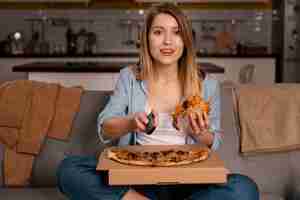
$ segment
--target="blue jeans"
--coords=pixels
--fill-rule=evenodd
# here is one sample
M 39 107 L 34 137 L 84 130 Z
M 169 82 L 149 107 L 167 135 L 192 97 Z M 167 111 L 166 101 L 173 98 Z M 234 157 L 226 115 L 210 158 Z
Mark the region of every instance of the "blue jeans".
M 101 172 L 96 171 L 97 160 L 95 156 L 69 156 L 61 162 L 57 172 L 58 185 L 62 193 L 63 193 L 72 200 L 118 200 L 122 199 L 123 195 L 129 190 L 129 186 L 110 186 L 105 184 L 104 178 Z M 163 193 L 173 200 L 219 200 L 259 200 L 259 193 L 256 184 L 249 178 L 245 176 L 237 174 L 231 174 L 228 176 L 228 180 L 227 184 L 191 185 L 155 186 L 142 186 L 130 187 L 152 200 L 158 200 L 158 195 Z

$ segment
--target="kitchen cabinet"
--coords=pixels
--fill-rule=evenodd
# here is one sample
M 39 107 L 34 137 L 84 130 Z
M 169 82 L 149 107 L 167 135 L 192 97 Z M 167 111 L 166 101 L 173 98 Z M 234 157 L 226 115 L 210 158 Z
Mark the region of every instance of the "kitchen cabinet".
M 89 0 L 0 0 L 0 3 L 30 3 L 28 2 L 33 3 L 88 3 L 91 1 Z
M 32 58 L 18 59 L 14 58 L 0 59 L 1 72 L 0 79 L 5 79 L 3 81 L 7 80 L 7 77 L 11 77 L 10 80 L 15 79 L 24 79 L 26 77 L 31 80 L 36 80 L 40 81 L 61 83 L 62 85 L 71 86 L 81 85 L 88 90 L 112 90 L 114 87 L 119 75 L 118 71 L 114 68 L 118 66 L 120 67 L 125 66 L 129 63 L 135 63 L 138 58 L 100 57 L 95 57 L 93 58 Z M 211 63 L 224 68 L 226 73 L 216 73 L 212 72 L 210 76 L 213 76 L 221 82 L 226 81 L 237 83 L 239 83 L 239 78 L 243 68 L 248 65 L 254 65 L 254 71 L 252 81 L 255 84 L 272 84 L 276 82 L 277 73 L 279 69 L 277 69 L 276 64 L 277 58 L 272 56 L 267 57 L 202 57 L 197 59 L 197 63 Z M 81 68 L 71 65 L 69 67 L 69 71 L 54 71 L 45 67 L 45 70 L 36 71 L 33 69 L 29 70 L 17 71 L 13 69 L 14 67 L 35 62 L 59 62 L 100 62 L 108 66 L 111 66 L 111 70 L 96 71 L 94 72 L 87 67 L 82 67 L 82 71 L 78 70 Z M 121 64 L 116 65 L 116 61 Z
M 269 3 L 272 1 L 270 0 L 135 0 L 135 2 L 141 3 L 145 3 L 162 2 L 169 2 L 186 3 L 216 3 L 220 2 L 224 3 L 228 2 L 229 3 Z

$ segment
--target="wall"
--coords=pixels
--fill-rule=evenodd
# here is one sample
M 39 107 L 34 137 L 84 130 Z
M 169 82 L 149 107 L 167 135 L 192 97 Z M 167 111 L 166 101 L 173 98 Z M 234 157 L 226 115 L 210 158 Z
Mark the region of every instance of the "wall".
M 0 59 L 0 84 L 4 83 L 4 82 L 23 79 L 28 79 L 28 73 L 22 72 L 12 72 L 12 68 L 14 65 L 18 65 L 23 64 L 27 62 L 29 62 L 28 61 L 17 59 Z
M 120 10 L 116 9 L 108 10 L 80 10 L 28 10 L 24 11 L 16 10 L 0 10 L 0 25 L 1 29 L 0 36 L 0 40 L 5 39 L 9 33 L 13 32 L 18 30 L 24 32 L 25 38 L 25 42 L 29 40 L 31 36 L 31 23 L 25 19 L 44 19 L 46 23 L 46 32 L 45 34 L 46 40 L 50 42 L 51 50 L 55 47 L 65 48 L 65 38 L 66 26 L 53 26 L 48 19 L 63 17 L 73 20 L 71 23 L 73 28 L 77 32 L 83 27 L 90 31 L 97 33 L 98 38 L 97 47 L 97 52 L 110 51 L 136 51 L 135 45 L 126 45 L 125 42 L 130 36 L 128 36 L 128 27 L 125 20 L 132 19 L 142 21 L 144 16 L 139 13 L 139 10 Z M 257 44 L 267 46 L 271 49 L 272 19 L 272 14 L 271 10 L 184 10 L 192 21 L 193 27 L 197 34 L 197 49 L 209 47 L 209 41 L 204 41 L 200 39 L 203 32 L 203 25 L 213 26 L 216 32 L 222 30 L 224 26 L 224 21 L 230 24 L 232 20 L 236 23 L 235 34 L 238 41 L 242 40 L 244 42 Z M 134 26 L 132 35 L 133 39 L 137 37 L 137 26 Z M 34 29 L 41 30 L 41 25 L 35 23 Z M 93 19 L 93 23 L 87 22 Z

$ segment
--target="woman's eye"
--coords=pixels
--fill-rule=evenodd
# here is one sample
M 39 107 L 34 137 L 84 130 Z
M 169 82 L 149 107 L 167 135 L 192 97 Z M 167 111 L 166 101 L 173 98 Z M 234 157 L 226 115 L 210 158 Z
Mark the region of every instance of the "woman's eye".
M 161 31 L 159 30 L 155 30 L 153 33 L 156 35 L 160 35 L 161 33 Z
M 180 35 L 180 31 L 178 30 L 177 30 L 173 32 L 175 33 L 173 34 Z

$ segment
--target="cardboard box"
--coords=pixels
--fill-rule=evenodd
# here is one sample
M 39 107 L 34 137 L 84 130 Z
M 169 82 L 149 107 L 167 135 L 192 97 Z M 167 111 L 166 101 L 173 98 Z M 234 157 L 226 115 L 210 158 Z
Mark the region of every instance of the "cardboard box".
M 163 167 L 141 166 L 127 165 L 116 162 L 107 158 L 107 149 L 105 149 L 99 157 L 99 161 L 97 166 L 97 170 L 108 172 L 108 185 L 140 185 L 155 184 L 159 185 L 182 184 L 194 184 L 217 183 L 225 183 L 227 180 L 227 175 L 229 172 L 224 166 L 223 162 L 214 151 L 212 152 L 207 160 L 185 165 L 179 166 Z M 187 150 L 195 148 L 203 148 L 203 146 L 197 145 L 162 145 L 158 146 L 154 145 L 136 145 L 132 146 L 121 147 L 131 150 L 138 151 L 152 151 L 172 149 L 180 149 Z M 113 149 L 117 147 L 109 147 Z

